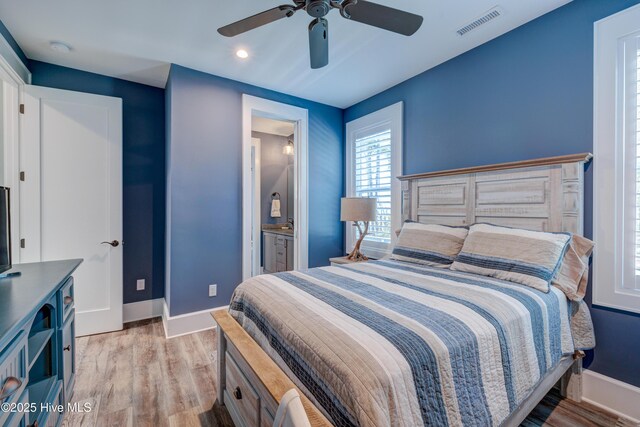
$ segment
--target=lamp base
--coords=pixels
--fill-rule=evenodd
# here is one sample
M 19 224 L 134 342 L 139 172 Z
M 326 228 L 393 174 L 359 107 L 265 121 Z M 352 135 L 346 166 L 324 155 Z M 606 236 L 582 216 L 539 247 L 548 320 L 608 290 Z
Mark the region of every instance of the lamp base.
M 355 249 L 346 257 L 349 261 L 357 262 L 364 261 L 368 261 L 366 260 L 370 259 L 361 252 L 358 250 L 357 252 Z
M 360 232 L 360 236 L 354 247 L 354 248 L 351 252 L 347 257 L 349 261 L 357 262 L 362 261 L 367 261 L 368 257 L 363 254 L 360 250 L 361 244 L 368 231 L 369 224 L 368 220 L 364 222 L 364 230 L 361 229 L 359 223 L 356 221 L 353 225 L 357 226 Z

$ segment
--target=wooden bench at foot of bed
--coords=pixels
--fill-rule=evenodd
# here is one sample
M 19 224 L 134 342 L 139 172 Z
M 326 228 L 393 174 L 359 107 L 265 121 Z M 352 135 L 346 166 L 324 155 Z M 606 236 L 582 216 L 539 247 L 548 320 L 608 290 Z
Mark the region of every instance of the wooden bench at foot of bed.
M 217 393 L 218 402 L 226 406 L 237 427 L 271 427 L 282 396 L 289 390 L 297 387 L 226 310 L 217 310 L 211 313 L 218 326 L 217 333 L 218 376 Z M 312 427 L 327 427 L 332 425 L 327 419 L 300 390 L 298 390 L 309 421 Z

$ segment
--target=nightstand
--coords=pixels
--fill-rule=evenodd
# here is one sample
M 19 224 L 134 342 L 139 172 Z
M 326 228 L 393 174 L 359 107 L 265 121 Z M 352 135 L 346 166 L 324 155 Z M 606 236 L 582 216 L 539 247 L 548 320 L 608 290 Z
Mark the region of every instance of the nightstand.
M 355 263 L 368 262 L 366 261 L 354 261 L 348 260 L 346 256 L 342 257 L 338 257 L 330 258 L 329 260 L 332 266 L 340 265 L 345 264 L 351 264 Z

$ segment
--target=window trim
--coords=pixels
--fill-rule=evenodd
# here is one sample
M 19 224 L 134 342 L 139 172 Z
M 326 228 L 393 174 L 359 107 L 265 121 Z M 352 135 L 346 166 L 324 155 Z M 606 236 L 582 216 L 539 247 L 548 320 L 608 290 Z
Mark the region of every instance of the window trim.
M 347 197 L 355 197 L 355 172 L 353 163 L 354 157 L 354 144 L 356 134 L 389 123 L 391 130 L 391 173 L 392 177 L 391 188 L 391 242 L 386 248 L 377 247 L 369 242 L 363 241 L 362 248 L 365 254 L 373 258 L 381 258 L 389 254 L 395 244 L 397 237 L 394 231 L 401 227 L 401 202 L 402 198 L 401 183 L 396 177 L 403 174 L 403 101 L 394 104 L 349 122 L 346 125 L 346 161 L 345 176 Z M 355 230 L 351 222 L 346 222 L 345 248 L 348 253 L 355 246 Z
M 619 68 L 620 51 L 623 43 L 629 36 L 640 32 L 640 5 L 636 5 L 594 23 L 594 144 L 593 235 L 595 243 L 593 265 L 593 304 L 633 312 L 640 313 L 640 291 L 624 286 L 625 265 L 624 218 L 623 212 L 624 170 L 624 148 L 625 140 L 623 119 L 624 113 L 620 95 L 625 93 L 620 73 L 625 72 Z M 635 264 L 635 253 L 632 260 Z

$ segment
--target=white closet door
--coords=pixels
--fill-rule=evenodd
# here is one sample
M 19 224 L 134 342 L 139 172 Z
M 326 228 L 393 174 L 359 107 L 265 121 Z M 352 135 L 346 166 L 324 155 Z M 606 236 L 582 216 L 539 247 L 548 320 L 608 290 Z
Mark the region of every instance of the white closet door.
M 25 112 L 21 121 L 21 170 L 25 172 L 25 180 L 21 186 L 21 237 L 25 242 L 20 254 L 22 262 L 80 258 L 85 259 L 74 275 L 75 283 L 76 335 L 86 335 L 122 329 L 122 135 L 122 99 L 34 86 L 26 86 L 24 96 Z

